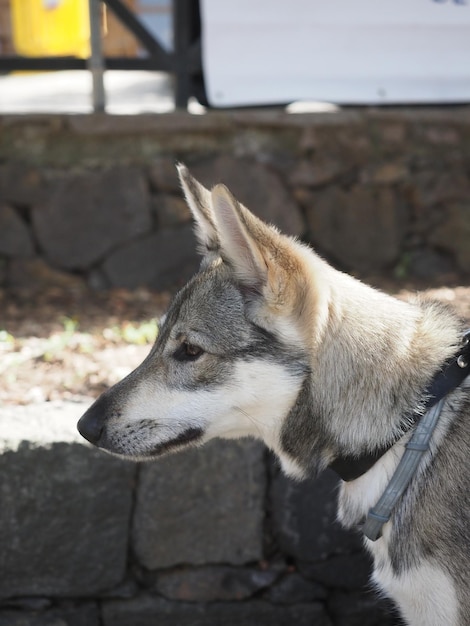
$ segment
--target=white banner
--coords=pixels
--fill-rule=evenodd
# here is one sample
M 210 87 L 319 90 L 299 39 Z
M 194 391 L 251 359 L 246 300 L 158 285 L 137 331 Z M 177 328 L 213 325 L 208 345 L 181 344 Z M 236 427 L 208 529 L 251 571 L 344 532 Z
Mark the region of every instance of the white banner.
M 217 107 L 282 104 L 298 100 L 310 100 L 349 104 L 442 103 L 470 102 L 470 0 L 201 0 L 203 64 L 207 94 L 210 104 Z

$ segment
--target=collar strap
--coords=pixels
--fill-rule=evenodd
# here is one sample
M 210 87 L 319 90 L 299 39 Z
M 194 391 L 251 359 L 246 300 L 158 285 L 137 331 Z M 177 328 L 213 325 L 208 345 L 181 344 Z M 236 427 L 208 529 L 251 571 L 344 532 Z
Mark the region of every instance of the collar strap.
M 470 373 L 470 329 L 464 333 L 462 346 L 458 353 L 445 362 L 441 370 L 437 372 L 424 394 L 426 398 L 424 408 L 428 411 L 449 393 L 458 387 Z M 341 479 L 347 482 L 357 479 L 369 470 L 396 442 L 396 440 L 370 453 L 364 454 L 358 457 L 351 455 L 339 456 L 328 466 L 335 471 Z M 420 419 L 421 413 L 414 413 L 412 417 L 415 424 Z
M 427 451 L 446 399 L 442 398 L 429 409 L 420 419 L 411 438 L 405 446 L 405 450 L 393 475 L 378 502 L 369 511 L 362 529 L 363 534 L 371 541 L 375 541 L 381 537 L 383 527 L 390 519 L 393 510 L 405 491 L 418 468 L 423 456 Z

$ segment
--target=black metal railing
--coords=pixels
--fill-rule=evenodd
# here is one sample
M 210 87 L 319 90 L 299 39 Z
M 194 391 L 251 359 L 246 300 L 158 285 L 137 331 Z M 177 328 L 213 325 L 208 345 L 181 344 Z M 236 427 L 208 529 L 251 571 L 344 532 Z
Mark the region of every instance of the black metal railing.
M 195 95 L 200 101 L 205 102 L 202 72 L 199 3 L 195 0 L 172 0 L 173 22 L 173 51 L 167 51 L 136 15 L 120 0 L 90 0 L 90 32 L 98 32 L 99 26 L 98 16 L 100 2 L 106 5 L 135 37 L 148 54 L 143 57 L 110 57 L 102 55 L 100 43 L 91 37 L 91 54 L 88 59 L 68 56 L 58 56 L 28 57 L 16 55 L 0 55 L 0 72 L 24 70 L 41 70 L 45 71 L 66 70 L 89 70 L 96 73 L 94 77 L 94 91 L 98 90 L 99 74 L 106 70 L 138 70 L 161 71 L 173 74 L 175 89 L 175 105 L 179 108 L 185 108 L 190 97 Z M 94 93 L 94 110 L 104 110 L 104 101 Z

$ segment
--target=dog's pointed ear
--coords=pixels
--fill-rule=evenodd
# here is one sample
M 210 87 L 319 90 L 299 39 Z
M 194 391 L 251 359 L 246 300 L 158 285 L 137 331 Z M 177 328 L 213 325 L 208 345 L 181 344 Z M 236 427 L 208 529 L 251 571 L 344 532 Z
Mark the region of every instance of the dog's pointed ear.
M 187 202 L 195 221 L 195 234 L 201 246 L 201 250 L 203 254 L 217 250 L 219 246 L 219 241 L 214 214 L 212 209 L 211 200 L 211 193 L 190 174 L 187 168 L 184 164 L 178 163 L 177 168 L 180 182 Z
M 259 318 L 261 324 L 265 318 L 266 308 L 275 315 L 290 315 L 304 296 L 306 291 L 304 267 L 295 243 L 289 238 L 279 233 L 275 227 L 267 225 L 236 200 L 224 185 L 218 185 L 212 189 L 212 203 L 219 240 L 219 254 L 224 262 L 228 264 L 248 300 L 262 306 L 265 313 Z
M 257 219 L 242 206 L 238 202 L 224 185 L 220 184 L 213 188 L 211 194 L 213 207 L 219 235 L 220 251 L 223 260 L 228 263 L 233 270 L 237 279 L 241 285 L 253 292 L 262 294 L 267 278 L 267 267 L 262 254 L 247 226 L 247 218 Z

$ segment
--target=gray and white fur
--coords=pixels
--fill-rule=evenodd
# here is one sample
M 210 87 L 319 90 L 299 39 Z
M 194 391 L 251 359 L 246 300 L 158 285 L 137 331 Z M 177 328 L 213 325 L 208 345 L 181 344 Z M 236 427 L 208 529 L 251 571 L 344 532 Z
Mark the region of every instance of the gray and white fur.
M 138 368 L 100 397 L 80 420 L 79 431 L 94 444 L 110 452 L 138 460 L 150 459 L 216 438 L 260 437 L 277 455 L 286 474 L 299 479 L 315 475 L 340 456 L 358 456 L 397 441 L 361 478 L 340 485 L 337 517 L 347 527 L 357 527 L 381 495 L 401 457 L 409 436 L 411 415 L 425 402 L 424 389 L 446 360 L 457 351 L 463 330 L 462 323 L 447 307 L 418 298 L 411 302 L 400 301 L 333 269 L 309 248 L 263 223 L 238 202 L 222 184 L 209 191 L 193 178 L 184 166 L 179 166 L 181 183 L 196 224 L 196 235 L 204 257 L 199 271 L 174 298 L 150 354 Z M 449 395 L 428 453 L 377 542 L 364 541 L 374 558 L 373 582 L 396 602 L 406 622 L 413 626 L 463 626 L 470 623 L 470 546 L 469 513 L 470 387 L 468 382 Z

